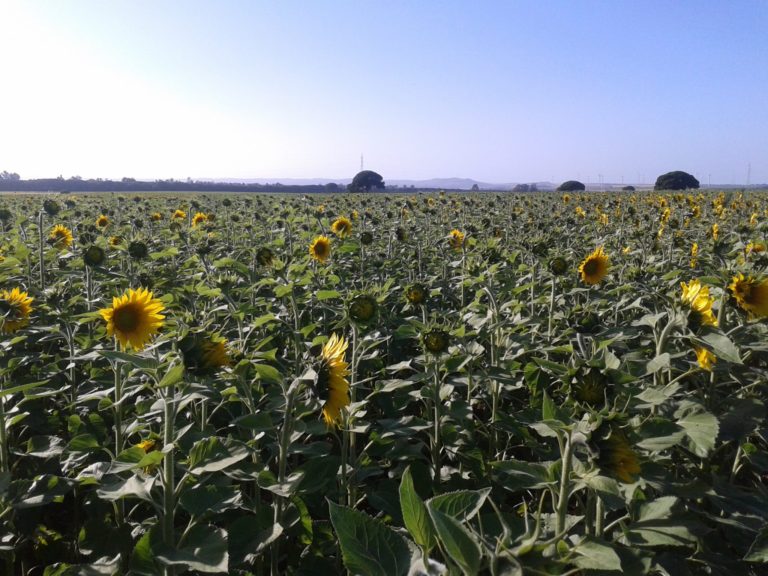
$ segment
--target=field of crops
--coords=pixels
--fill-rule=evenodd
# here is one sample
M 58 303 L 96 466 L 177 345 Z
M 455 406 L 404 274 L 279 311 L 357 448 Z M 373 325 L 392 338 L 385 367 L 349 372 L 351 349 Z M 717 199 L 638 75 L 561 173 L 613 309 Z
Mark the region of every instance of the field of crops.
M 171 194 L 4 195 L 0 205 L 0 573 L 29 575 L 172 574 L 488 574 L 498 575 L 655 574 L 765 574 L 768 560 L 768 445 L 765 402 L 768 397 L 768 251 L 768 193 L 695 191 L 670 193 L 277 195 Z

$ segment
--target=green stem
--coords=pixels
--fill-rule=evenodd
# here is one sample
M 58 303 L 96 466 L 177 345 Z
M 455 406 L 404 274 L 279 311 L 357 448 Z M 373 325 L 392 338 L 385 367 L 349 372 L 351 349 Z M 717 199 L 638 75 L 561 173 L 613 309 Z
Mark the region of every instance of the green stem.
M 570 483 L 569 479 L 570 475 L 572 460 L 572 441 L 570 430 L 565 438 L 565 444 L 562 450 L 562 466 L 561 475 L 556 513 L 556 535 L 562 534 L 565 529 L 566 516 L 570 489 Z
M 547 335 L 548 341 L 551 345 L 552 341 L 553 314 L 554 311 L 555 297 L 555 277 L 553 277 L 551 283 L 551 287 L 549 307 L 548 328 Z
M 6 397 L 2 396 L 0 399 L 0 472 L 4 473 L 8 473 L 10 470 L 8 443 L 7 428 L 5 413 L 5 407 Z M 4 378 L 0 380 L 0 390 L 1 392 L 5 382 Z
M 40 272 L 40 281 L 41 291 L 45 289 L 45 272 L 44 249 L 44 212 L 40 210 L 38 218 L 39 238 L 39 250 Z
M 439 493 L 441 465 L 440 459 L 441 445 L 441 412 L 440 385 L 439 362 L 436 357 L 434 367 L 434 394 L 433 398 L 434 420 L 433 445 L 432 449 L 433 471 L 433 490 L 435 494 Z
M 175 470 L 174 447 L 175 406 L 174 401 L 175 386 L 170 386 L 165 390 L 164 401 L 164 421 L 163 436 L 165 456 L 163 466 L 163 539 L 165 544 L 171 548 L 175 547 L 174 536 L 175 500 L 174 492 L 175 488 L 174 477 Z M 173 567 L 166 567 L 166 576 L 172 576 L 175 572 Z
M 356 399 L 357 365 L 358 361 L 358 325 L 352 324 L 352 342 L 350 380 L 349 384 L 350 388 L 350 396 L 351 404 L 354 406 Z M 354 433 L 354 416 L 349 412 L 347 419 L 347 425 L 342 433 L 346 436 L 348 445 L 350 462 L 355 464 L 357 457 L 356 437 Z M 348 484 L 348 506 L 354 507 L 357 497 L 357 487 L 354 478 L 354 468 L 352 474 L 353 481 Z
M 281 487 L 285 482 L 289 447 L 292 428 L 294 397 L 294 392 L 290 387 L 285 391 L 286 405 L 281 433 L 279 443 L 278 468 L 278 483 Z M 273 548 L 271 571 L 272 576 L 279 576 L 279 548 L 280 540 L 276 538 Z M 275 503 L 275 509 L 274 520 L 277 525 L 282 523 L 284 499 L 278 498 Z

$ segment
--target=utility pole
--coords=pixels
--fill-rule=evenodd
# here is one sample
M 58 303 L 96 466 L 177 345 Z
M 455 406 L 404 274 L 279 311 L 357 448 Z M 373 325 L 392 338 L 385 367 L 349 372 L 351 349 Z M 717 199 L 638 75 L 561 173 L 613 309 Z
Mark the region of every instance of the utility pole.
M 364 167 L 364 158 L 362 153 L 361 152 L 360 161 L 360 171 L 363 171 Z

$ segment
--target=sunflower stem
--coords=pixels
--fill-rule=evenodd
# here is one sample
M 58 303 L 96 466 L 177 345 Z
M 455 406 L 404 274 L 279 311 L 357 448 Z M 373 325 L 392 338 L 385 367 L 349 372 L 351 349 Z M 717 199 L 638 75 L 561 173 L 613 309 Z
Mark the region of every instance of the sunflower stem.
M 548 327 L 547 336 L 549 344 L 553 343 L 552 342 L 552 336 L 553 318 L 555 299 L 555 278 L 553 275 L 551 282 L 550 300 L 549 305 L 548 323 Z
M 114 423 L 115 445 L 115 460 L 123 450 L 124 441 L 123 434 L 122 411 L 123 384 L 122 379 L 122 372 L 123 366 L 121 362 L 115 359 L 113 362 L 114 382 L 114 394 L 115 398 L 114 405 Z M 115 503 L 116 522 L 119 527 L 124 523 L 124 501 L 120 500 Z M 115 338 L 114 347 L 117 352 L 120 346 Z
M 41 291 L 45 289 L 45 272 L 44 249 L 44 212 L 40 210 L 38 217 L 39 239 L 39 251 L 40 273 L 40 281 Z
M 174 458 L 174 436 L 175 406 L 174 402 L 175 386 L 171 385 L 165 390 L 163 398 L 164 402 L 163 442 L 165 455 L 163 465 L 163 539 L 165 544 L 171 548 L 175 547 L 174 536 L 175 499 L 174 494 L 175 487 L 174 480 L 175 463 Z M 166 576 L 172 576 L 175 572 L 174 567 L 166 567 Z
M 358 328 L 356 324 L 352 322 L 352 345 L 349 381 L 350 397 L 351 405 L 354 406 L 356 399 L 357 366 L 358 358 Z M 348 436 L 349 454 L 350 463 L 356 462 L 357 457 L 356 438 L 354 431 L 354 418 L 351 411 L 347 411 L 347 425 L 343 434 Z M 348 482 L 348 506 L 354 507 L 357 497 L 356 482 Z M 352 474 L 354 478 L 354 468 Z
M 440 390 L 441 386 L 439 368 L 439 360 L 435 356 L 434 369 L 434 388 L 433 392 L 434 426 L 432 454 L 433 468 L 433 491 L 436 495 L 440 489 L 441 466 L 440 458 L 441 446 L 441 407 Z
M 569 430 L 567 435 L 564 440 L 564 444 L 561 444 L 562 467 L 557 505 L 556 510 L 556 528 L 555 533 L 559 535 L 563 533 L 565 529 L 566 517 L 570 488 L 570 483 L 569 479 L 570 475 L 572 460 L 572 440 L 571 431 Z
M 6 397 L 1 395 L 0 400 L 0 473 L 8 473 L 10 469 L 8 442 L 5 411 L 5 405 Z M 0 381 L 0 392 L 4 388 L 5 378 L 3 377 Z
M 293 386 L 289 386 L 284 392 L 286 403 L 284 417 L 279 442 L 278 467 L 278 484 L 282 487 L 285 481 L 289 446 L 292 428 L 291 424 L 293 416 L 294 394 Z M 271 572 L 272 576 L 279 576 L 279 547 L 280 541 L 278 538 L 274 543 L 271 561 Z M 277 498 L 275 504 L 275 509 L 274 520 L 276 524 L 281 524 L 283 515 L 283 506 L 284 502 L 283 498 Z

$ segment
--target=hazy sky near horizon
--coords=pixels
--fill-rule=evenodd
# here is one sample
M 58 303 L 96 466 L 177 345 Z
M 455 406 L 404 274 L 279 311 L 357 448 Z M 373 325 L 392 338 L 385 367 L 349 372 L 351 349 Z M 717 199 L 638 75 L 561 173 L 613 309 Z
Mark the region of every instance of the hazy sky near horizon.
M 0 69 L 0 168 L 28 178 L 78 175 L 87 178 L 350 178 L 359 170 L 361 152 L 367 167 L 390 179 L 461 176 L 494 183 L 576 179 L 586 182 L 653 182 L 660 173 L 680 169 L 694 174 L 703 183 L 768 183 L 768 0 L 706 1 L 505 0 L 474 2 L 467 0 L 282 0 L 278 1 L 190 0 L 107 2 L 96 0 L 0 0 Z

